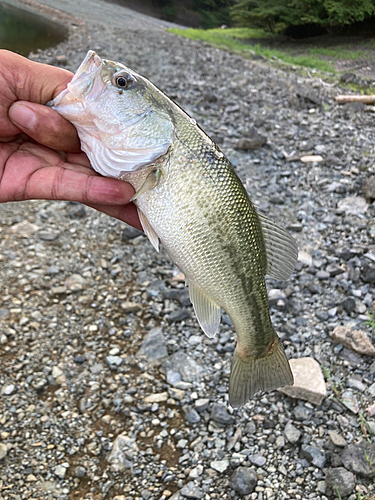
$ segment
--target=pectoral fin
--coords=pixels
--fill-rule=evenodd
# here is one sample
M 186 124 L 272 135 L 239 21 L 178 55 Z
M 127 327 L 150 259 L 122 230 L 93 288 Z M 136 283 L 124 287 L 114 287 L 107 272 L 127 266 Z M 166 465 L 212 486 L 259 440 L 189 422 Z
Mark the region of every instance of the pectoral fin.
M 276 224 L 262 214 L 257 214 L 261 223 L 266 248 L 267 258 L 267 265 L 266 274 L 271 277 L 280 280 L 285 280 L 289 278 L 293 271 L 298 258 L 298 249 L 295 240 L 287 231 Z
M 159 238 L 156 233 L 151 226 L 142 211 L 138 208 L 137 209 L 139 218 L 143 229 L 145 233 L 149 239 L 151 243 L 156 250 L 158 253 L 159 251 Z
M 216 304 L 209 299 L 199 290 L 193 285 L 189 283 L 189 291 L 190 299 L 192 303 L 199 323 L 201 327 L 205 333 L 209 338 L 213 338 L 218 330 L 221 318 L 221 308 Z
M 158 184 L 161 174 L 160 168 L 153 168 L 149 174 L 147 176 L 144 182 L 140 188 L 133 196 L 130 201 L 133 201 L 137 199 L 140 195 L 155 188 Z

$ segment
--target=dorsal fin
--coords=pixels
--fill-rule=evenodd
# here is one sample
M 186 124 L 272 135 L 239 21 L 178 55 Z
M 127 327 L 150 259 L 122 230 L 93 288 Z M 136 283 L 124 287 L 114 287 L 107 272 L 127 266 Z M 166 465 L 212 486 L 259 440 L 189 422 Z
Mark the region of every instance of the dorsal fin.
M 267 258 L 267 265 L 266 274 L 272 278 L 280 280 L 285 280 L 289 278 L 293 271 L 298 258 L 298 247 L 293 237 L 284 229 L 279 226 L 263 215 L 258 213 L 258 216 L 261 223 L 266 248 Z

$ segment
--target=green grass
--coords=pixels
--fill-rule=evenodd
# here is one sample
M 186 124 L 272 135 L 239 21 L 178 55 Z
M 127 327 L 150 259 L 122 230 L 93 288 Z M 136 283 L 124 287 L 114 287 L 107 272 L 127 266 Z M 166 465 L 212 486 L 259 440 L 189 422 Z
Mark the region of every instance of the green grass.
M 275 58 L 285 63 L 334 74 L 335 72 L 334 64 L 338 59 L 351 60 L 357 59 L 363 55 L 363 51 L 359 50 L 351 50 L 348 44 L 338 44 L 332 48 L 313 47 L 306 45 L 284 46 L 281 48 L 273 48 L 271 42 L 276 36 L 259 29 L 242 28 L 216 29 L 207 30 L 197 29 L 178 29 L 172 28 L 167 31 L 188 38 L 195 40 L 201 40 L 211 45 L 238 53 L 245 56 L 260 55 L 268 59 Z M 375 40 L 363 42 L 363 48 L 369 48 L 375 46 Z M 262 44 L 255 42 L 262 39 Z M 271 43 L 267 47 L 267 41 Z
M 375 335 L 375 312 L 373 311 L 368 311 L 368 314 L 369 320 L 367 320 L 363 323 L 369 326 L 372 330 Z

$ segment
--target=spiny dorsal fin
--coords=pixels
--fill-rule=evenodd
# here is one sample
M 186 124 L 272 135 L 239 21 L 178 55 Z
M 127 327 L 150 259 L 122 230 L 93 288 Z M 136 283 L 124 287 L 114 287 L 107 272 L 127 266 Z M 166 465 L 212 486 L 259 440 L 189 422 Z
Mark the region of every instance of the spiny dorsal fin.
M 221 318 L 221 308 L 216 304 L 210 300 L 204 295 L 193 285 L 189 283 L 189 291 L 190 299 L 193 305 L 196 316 L 201 327 L 205 333 L 209 338 L 213 338 L 218 330 Z
M 137 209 L 139 218 L 143 229 L 145 233 L 149 239 L 151 243 L 156 250 L 158 253 L 159 251 L 159 239 L 157 235 L 149 223 L 147 219 L 143 213 L 138 207 Z
M 262 214 L 258 214 L 261 224 L 266 248 L 267 258 L 267 265 L 266 274 L 271 277 L 280 280 L 285 280 L 289 278 L 293 271 L 298 258 L 298 249 L 295 240 L 287 231 L 276 224 Z

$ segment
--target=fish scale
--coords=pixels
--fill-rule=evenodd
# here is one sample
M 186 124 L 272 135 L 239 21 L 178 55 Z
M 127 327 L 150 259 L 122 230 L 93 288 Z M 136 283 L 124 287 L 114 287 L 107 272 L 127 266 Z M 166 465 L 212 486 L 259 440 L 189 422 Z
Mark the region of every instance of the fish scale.
M 173 261 L 185 275 L 194 309 L 201 327 L 210 338 L 218 331 L 222 307 L 232 320 L 237 334 L 237 345 L 233 356 L 229 390 L 229 401 L 234 406 L 245 404 L 258 390 L 268 390 L 293 383 L 293 377 L 281 344 L 271 324 L 265 280 L 265 273 L 278 279 L 286 279 L 292 271 L 297 255 L 296 244 L 287 232 L 256 211 L 244 187 L 227 158 L 189 116 L 148 80 L 117 62 L 102 60 L 92 50 L 86 57 L 67 89 L 54 100 L 52 107 L 77 126 L 83 148 L 95 169 L 105 175 L 119 178 L 132 184 L 136 192 L 134 198 L 144 230 L 157 249 L 159 240 Z M 125 90 L 117 87 L 125 82 L 130 82 Z M 92 89 L 87 96 L 88 79 Z M 118 84 L 117 75 L 123 79 Z

